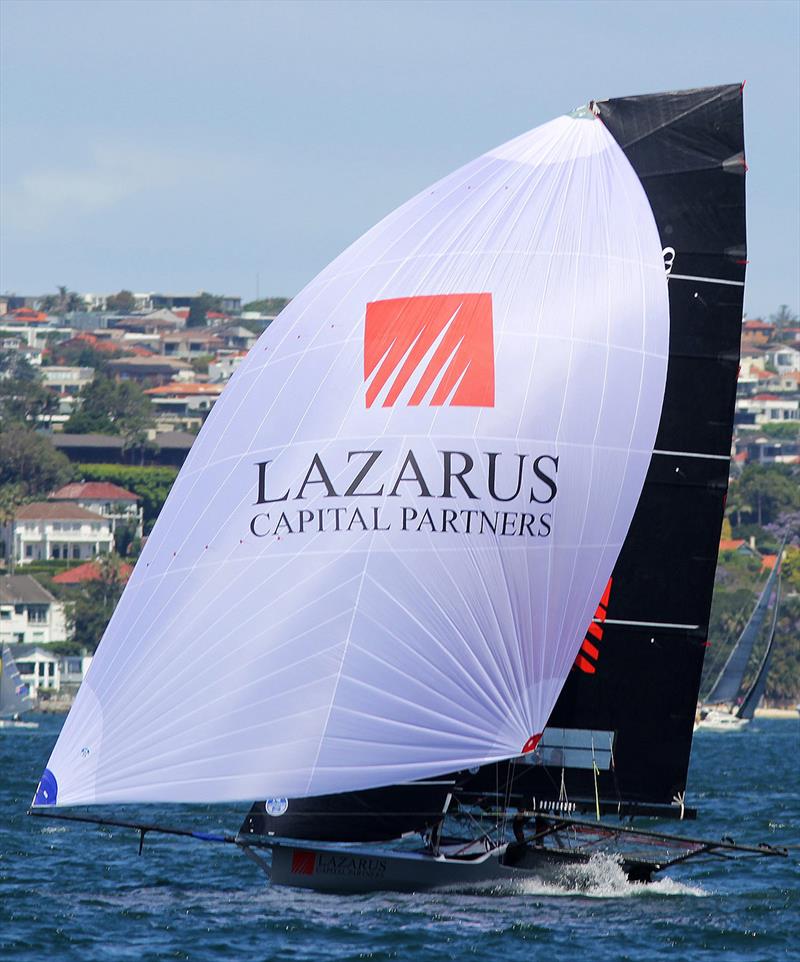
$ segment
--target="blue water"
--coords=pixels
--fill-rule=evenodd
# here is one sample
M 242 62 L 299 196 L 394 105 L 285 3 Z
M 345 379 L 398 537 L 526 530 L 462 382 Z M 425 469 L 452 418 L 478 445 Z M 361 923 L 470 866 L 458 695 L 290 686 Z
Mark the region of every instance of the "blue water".
M 0 958 L 22 962 L 49 960 L 193 960 L 415 960 L 593 960 L 782 960 L 800 958 L 800 848 L 790 858 L 679 867 L 653 886 L 629 885 L 613 862 L 600 860 L 590 868 L 579 891 L 528 882 L 516 891 L 340 897 L 270 887 L 262 873 L 234 848 L 189 840 L 149 836 L 141 859 L 133 831 L 57 824 L 26 817 L 25 811 L 62 721 L 41 716 L 38 731 L 0 730 Z M 727 834 L 741 842 L 800 843 L 799 721 L 757 720 L 742 733 L 700 733 L 695 740 L 690 778 L 690 801 L 701 809 L 701 819 L 683 828 L 714 839 Z M 240 808 L 119 810 L 117 816 L 178 823 L 190 813 L 193 826 L 235 831 L 245 807 Z

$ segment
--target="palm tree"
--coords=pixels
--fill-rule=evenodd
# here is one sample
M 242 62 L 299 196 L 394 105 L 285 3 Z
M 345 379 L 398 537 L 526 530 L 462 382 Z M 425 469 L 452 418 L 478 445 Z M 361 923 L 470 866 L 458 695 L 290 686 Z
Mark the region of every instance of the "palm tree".
M 60 315 L 73 311 L 82 310 L 85 308 L 85 303 L 81 295 L 73 291 L 70 291 L 66 286 L 60 285 L 57 288 L 58 294 L 49 294 L 42 298 L 40 303 L 41 309 L 49 313 L 51 312 Z

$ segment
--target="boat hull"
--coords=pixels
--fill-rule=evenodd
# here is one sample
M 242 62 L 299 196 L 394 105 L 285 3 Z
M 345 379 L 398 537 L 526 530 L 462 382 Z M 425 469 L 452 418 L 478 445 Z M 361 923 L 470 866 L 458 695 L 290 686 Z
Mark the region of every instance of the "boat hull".
M 733 713 L 716 709 L 712 709 L 703 717 L 698 721 L 695 727 L 695 731 L 703 730 L 703 731 L 726 732 L 740 731 L 749 724 L 749 719 L 739 717 Z
M 382 891 L 409 892 L 449 888 L 465 888 L 486 883 L 512 884 L 534 879 L 541 882 L 563 883 L 589 862 L 590 856 L 584 853 L 556 850 L 534 846 L 501 845 L 482 852 L 472 851 L 459 856 L 441 854 L 436 856 L 426 851 L 407 851 L 364 847 L 343 849 L 337 846 L 315 845 L 311 846 L 276 843 L 272 847 L 272 866 L 270 876 L 272 884 L 340 894 L 352 894 Z M 636 860 L 622 860 L 622 867 L 631 880 L 647 882 L 658 866 Z
M 40 726 L 38 722 L 32 722 L 10 719 L 0 719 L 0 729 L 36 729 Z

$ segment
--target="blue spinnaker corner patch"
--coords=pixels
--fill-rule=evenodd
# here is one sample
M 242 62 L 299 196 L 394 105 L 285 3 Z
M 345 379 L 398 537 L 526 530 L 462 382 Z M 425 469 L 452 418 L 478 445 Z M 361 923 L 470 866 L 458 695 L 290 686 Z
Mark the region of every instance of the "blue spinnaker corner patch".
M 49 769 L 45 769 L 39 783 L 34 798 L 33 807 L 56 805 L 58 787 L 56 779 L 54 775 Z

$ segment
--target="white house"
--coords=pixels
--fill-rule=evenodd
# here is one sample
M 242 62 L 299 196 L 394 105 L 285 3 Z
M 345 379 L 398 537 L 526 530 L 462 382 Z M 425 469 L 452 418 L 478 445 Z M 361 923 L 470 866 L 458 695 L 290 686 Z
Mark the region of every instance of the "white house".
M 94 368 L 90 367 L 68 366 L 45 366 L 41 370 L 44 386 L 54 391 L 60 395 L 76 396 L 84 387 L 91 383 L 94 377 Z
M 800 371 L 800 350 L 793 347 L 780 345 L 771 351 L 771 358 L 774 366 L 778 373 L 782 375 L 787 373 Z
M 46 644 L 68 640 L 69 635 L 64 604 L 59 601 L 30 575 L 2 575 L 0 579 L 0 644 Z
M 9 650 L 15 662 L 22 682 L 26 684 L 34 695 L 42 695 L 46 698 L 57 692 L 76 693 L 92 661 L 92 656 L 87 654 L 71 655 L 61 655 L 39 644 L 24 643 L 9 646 Z
M 82 481 L 65 485 L 50 495 L 48 501 L 73 502 L 83 508 L 101 515 L 111 521 L 111 532 L 115 532 L 118 526 L 130 526 L 135 530 L 135 537 L 142 538 L 143 511 L 140 497 L 134 493 L 110 482 L 86 482 Z
M 234 352 L 219 352 L 214 361 L 210 362 L 208 369 L 209 378 L 212 383 L 218 383 L 227 382 L 242 362 L 243 362 L 247 352 L 243 351 L 236 351 Z
M 753 397 L 745 398 L 737 398 L 735 405 L 735 422 L 737 426 L 743 426 L 754 425 L 759 426 L 771 423 L 800 420 L 800 399 L 796 398 L 781 397 L 773 394 L 758 394 Z
M 223 385 L 208 383 L 173 383 L 149 389 L 144 392 L 150 397 L 155 415 L 157 427 L 163 430 L 189 430 L 200 427 L 223 390 Z
M 18 566 L 41 560 L 89 560 L 97 555 L 111 552 L 113 544 L 112 520 L 72 502 L 49 501 L 26 504 L 17 510 L 14 520 L 2 526 L 2 551 L 5 558 L 12 558 Z

